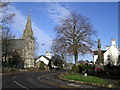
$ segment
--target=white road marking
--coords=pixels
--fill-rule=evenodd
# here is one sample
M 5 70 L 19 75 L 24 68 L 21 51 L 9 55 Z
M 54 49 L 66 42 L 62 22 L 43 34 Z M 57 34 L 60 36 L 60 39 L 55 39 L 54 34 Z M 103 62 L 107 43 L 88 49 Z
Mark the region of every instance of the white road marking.
M 29 90 L 29 89 L 25 87 L 18 83 L 19 82 L 14 81 L 17 85 L 28 90 Z M 15 76 L 11 79 L 15 79 L 17 77 Z
M 14 81 L 17 85 L 28 90 L 31 90 L 27 88 L 18 83 L 19 82 Z
M 15 76 L 11 79 L 15 79 L 16 76 Z
M 68 84 L 69 86 L 73 86 L 78 87 L 81 85 L 77 85 L 70 83 L 72 84 Z

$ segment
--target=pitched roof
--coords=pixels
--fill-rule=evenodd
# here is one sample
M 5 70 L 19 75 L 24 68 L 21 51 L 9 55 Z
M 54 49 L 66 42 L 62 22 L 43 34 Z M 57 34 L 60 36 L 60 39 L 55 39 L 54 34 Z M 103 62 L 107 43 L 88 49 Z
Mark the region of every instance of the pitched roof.
M 98 55 L 98 51 L 93 51 L 94 55 Z M 102 50 L 102 54 L 106 52 L 106 50 Z
M 115 44 L 114 46 L 120 51 L 120 50 Z
M 43 55 L 41 55 L 37 58 L 34 59 L 36 60 L 41 57 L 42 57 L 42 56 L 48 60 L 49 60 L 51 59 Z
M 8 40 L 8 42 L 12 49 L 23 49 L 25 45 L 25 40 L 23 39 L 12 39 Z
M 107 50 L 102 50 L 102 54 L 109 50 L 112 46 L 116 47 L 120 52 L 120 49 L 115 45 L 110 46 Z M 98 55 L 98 51 L 93 51 L 94 55 Z M 116 39 L 111 39 L 114 40 Z
M 35 62 L 37 63 L 43 61 L 47 66 L 48 64 L 50 60 L 50 59 L 45 56 L 42 55 L 35 59 L 36 61 Z M 44 59 L 43 60 L 43 58 L 44 58 Z M 47 61 L 46 62 L 46 60 L 47 60 Z

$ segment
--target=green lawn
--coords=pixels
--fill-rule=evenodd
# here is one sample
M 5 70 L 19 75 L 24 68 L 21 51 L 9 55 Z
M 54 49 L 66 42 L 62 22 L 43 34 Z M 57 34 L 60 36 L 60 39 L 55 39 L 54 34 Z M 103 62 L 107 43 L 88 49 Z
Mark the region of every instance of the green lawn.
M 103 85 L 107 84 L 108 83 L 104 80 L 100 78 L 92 76 L 88 76 L 78 75 L 64 75 L 63 78 L 73 80 L 79 81 L 83 82 L 92 83 Z

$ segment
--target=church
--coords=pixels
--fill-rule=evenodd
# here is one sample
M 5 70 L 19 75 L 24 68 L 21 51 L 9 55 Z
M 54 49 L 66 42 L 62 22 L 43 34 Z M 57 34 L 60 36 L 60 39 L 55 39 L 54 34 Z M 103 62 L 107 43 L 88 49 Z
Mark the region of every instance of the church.
M 27 68 L 34 67 L 34 39 L 33 34 L 31 21 L 30 14 L 28 14 L 28 18 L 26 26 L 24 30 L 22 38 L 24 42 L 23 54 L 24 64 L 24 68 Z
M 17 51 L 17 54 L 18 52 L 23 62 L 23 67 L 25 68 L 29 68 L 34 67 L 35 60 L 34 59 L 34 39 L 33 34 L 31 21 L 30 14 L 28 14 L 28 17 L 27 22 L 25 28 L 23 32 L 22 39 L 13 39 L 9 40 L 9 44 L 11 47 L 13 51 Z

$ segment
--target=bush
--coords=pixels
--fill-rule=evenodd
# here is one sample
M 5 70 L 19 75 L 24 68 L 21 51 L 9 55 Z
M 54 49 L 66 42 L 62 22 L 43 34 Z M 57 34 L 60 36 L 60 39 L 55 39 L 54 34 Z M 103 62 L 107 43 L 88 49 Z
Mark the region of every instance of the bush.
M 72 70 L 73 72 L 82 73 L 82 72 L 87 70 L 87 71 L 91 70 L 89 71 L 94 70 L 95 67 L 90 65 L 86 65 L 80 64 L 77 66 L 73 65 Z
M 120 80 L 117 81 L 120 83 Z
M 72 69 L 72 73 L 73 72 L 79 73 L 79 67 L 74 65 L 73 65 L 71 71 Z
M 105 71 L 108 72 L 111 79 L 120 79 L 120 66 L 111 66 L 105 65 L 107 66 L 104 66 Z
M 40 64 L 40 68 L 38 69 L 42 70 L 45 70 L 45 65 L 43 61 L 41 61 Z
M 11 72 L 15 72 L 18 71 L 16 68 L 11 68 Z
M 2 68 L 2 73 L 14 72 L 18 72 L 19 70 L 15 68 L 5 67 Z

